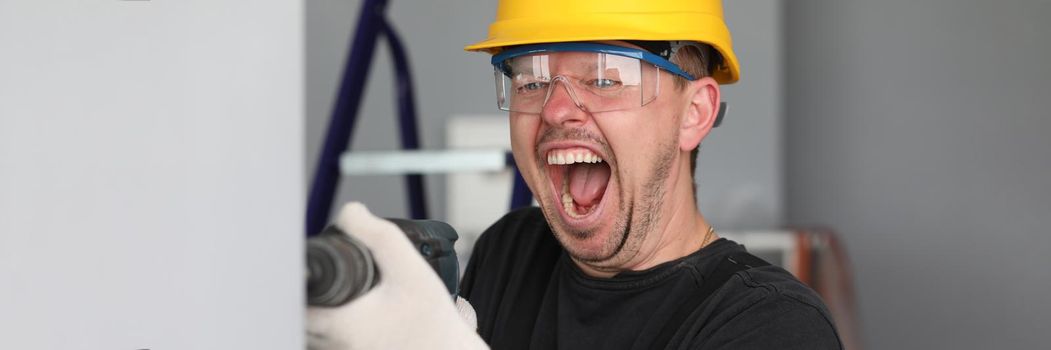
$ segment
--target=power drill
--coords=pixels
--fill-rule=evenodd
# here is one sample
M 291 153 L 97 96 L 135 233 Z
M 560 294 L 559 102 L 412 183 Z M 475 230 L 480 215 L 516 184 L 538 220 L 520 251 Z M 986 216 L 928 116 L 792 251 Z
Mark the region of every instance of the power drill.
M 307 290 L 307 304 L 314 306 L 339 306 L 351 301 L 368 291 L 382 278 L 369 250 L 363 243 L 346 234 L 334 225 L 330 225 L 319 234 L 308 239 L 306 244 Z M 458 261 L 453 246 L 458 237 L 454 229 L 444 222 L 429 220 L 389 219 L 403 231 L 418 251 L 438 274 L 451 295 L 455 298 L 458 292 Z

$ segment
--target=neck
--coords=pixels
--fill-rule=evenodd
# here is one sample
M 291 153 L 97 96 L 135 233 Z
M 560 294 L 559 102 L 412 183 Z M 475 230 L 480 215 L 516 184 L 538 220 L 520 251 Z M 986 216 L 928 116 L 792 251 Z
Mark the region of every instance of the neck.
M 648 255 L 632 268 L 632 270 L 642 270 L 692 254 L 714 239 L 714 232 L 711 236 L 707 234 L 711 226 L 698 210 L 691 191 L 687 189 L 685 198 L 678 198 L 674 203 L 663 208 L 663 212 L 668 214 L 667 219 L 662 221 L 660 227 L 656 228 L 655 232 L 651 232 L 653 243 L 648 245 L 652 246 Z M 706 236 L 709 236 L 706 243 Z

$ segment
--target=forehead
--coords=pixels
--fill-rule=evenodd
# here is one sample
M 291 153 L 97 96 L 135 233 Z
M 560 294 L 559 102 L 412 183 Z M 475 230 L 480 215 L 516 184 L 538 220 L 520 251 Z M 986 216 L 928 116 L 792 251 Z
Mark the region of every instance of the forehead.
M 596 52 L 575 51 L 560 51 L 558 52 L 548 52 L 539 54 L 520 56 L 518 57 L 537 56 L 545 55 L 565 60 L 580 59 L 586 59 L 597 56 Z M 592 42 L 584 42 L 591 44 L 600 44 L 623 47 L 632 49 L 643 50 L 642 48 L 632 44 L 620 41 L 596 41 Z M 634 58 L 625 57 L 611 54 L 607 56 L 628 59 L 632 59 Z
M 566 51 L 562 52 L 549 52 L 525 55 L 512 58 L 509 63 L 514 72 L 544 72 L 558 70 L 592 70 L 603 69 L 603 70 L 637 68 L 640 63 L 638 59 L 609 54 L 590 52 Z

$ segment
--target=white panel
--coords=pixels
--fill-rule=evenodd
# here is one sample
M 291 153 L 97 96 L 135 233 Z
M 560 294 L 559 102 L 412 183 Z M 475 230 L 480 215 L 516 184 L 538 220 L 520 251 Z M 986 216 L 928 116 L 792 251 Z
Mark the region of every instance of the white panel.
M 494 172 L 501 171 L 507 168 L 507 151 L 503 149 L 486 149 L 440 150 L 365 151 L 346 152 L 341 155 L 339 163 L 340 173 L 345 176 L 354 175 L 372 175 L 439 174 L 463 172 Z
M 448 223 L 457 229 L 460 236 L 456 249 L 460 256 L 461 265 L 465 265 L 476 237 L 509 210 L 512 187 L 512 172 L 509 167 L 499 171 L 489 171 L 469 173 L 457 173 L 446 176 L 448 193 L 446 206 L 448 211 Z M 493 115 L 491 116 L 455 116 L 449 119 L 446 141 L 450 149 L 503 149 L 510 152 L 509 121 L 505 115 Z
M 292 349 L 301 347 L 302 180 L 302 2 L 168 1 L 47 1 L 0 1 L 0 251 L 0 349 Z

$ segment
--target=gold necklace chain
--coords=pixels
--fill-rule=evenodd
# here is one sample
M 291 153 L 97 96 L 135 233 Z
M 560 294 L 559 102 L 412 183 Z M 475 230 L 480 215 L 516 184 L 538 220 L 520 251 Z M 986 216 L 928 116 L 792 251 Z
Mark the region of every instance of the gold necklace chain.
M 709 239 L 713 236 L 714 232 L 715 231 L 713 226 L 709 225 L 708 229 L 702 241 L 701 248 L 705 247 L 708 243 Z

